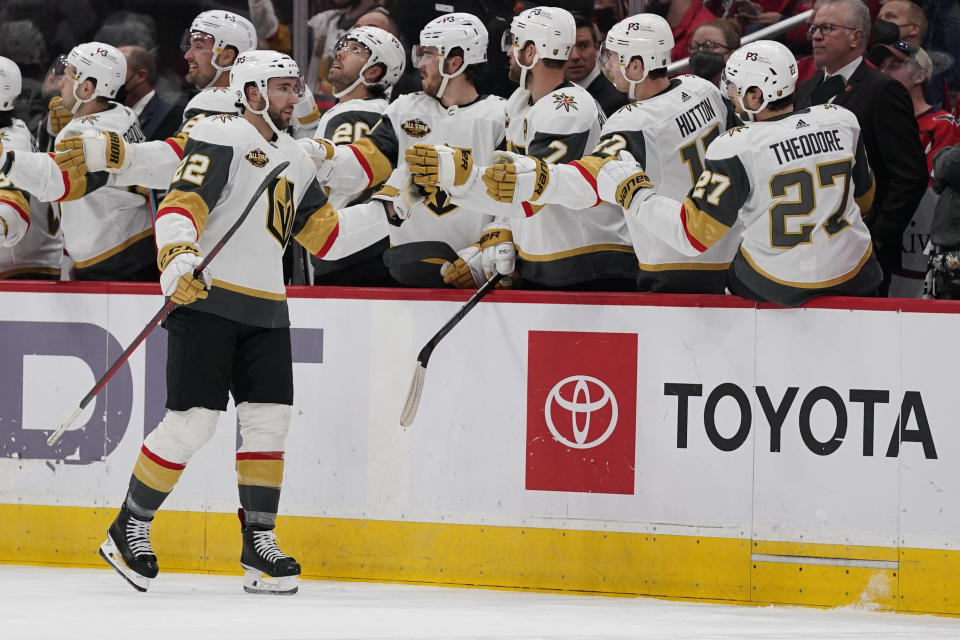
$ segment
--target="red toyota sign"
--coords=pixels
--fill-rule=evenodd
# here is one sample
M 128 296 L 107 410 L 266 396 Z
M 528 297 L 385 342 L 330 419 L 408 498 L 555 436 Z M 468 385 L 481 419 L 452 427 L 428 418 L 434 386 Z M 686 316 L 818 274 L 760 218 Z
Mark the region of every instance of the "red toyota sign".
M 527 437 L 526 456 L 526 489 L 531 490 L 634 494 L 634 485 L 636 423 L 637 355 L 637 334 L 530 331 L 528 339 Z

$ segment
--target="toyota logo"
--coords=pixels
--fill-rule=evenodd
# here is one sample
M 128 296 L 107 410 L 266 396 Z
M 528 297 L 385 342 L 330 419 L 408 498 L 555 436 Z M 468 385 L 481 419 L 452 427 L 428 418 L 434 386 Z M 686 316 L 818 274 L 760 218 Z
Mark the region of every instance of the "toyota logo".
M 545 417 L 547 426 L 555 439 L 567 446 L 576 449 L 585 449 L 599 446 L 613 434 L 618 418 L 618 408 L 614 394 L 605 383 L 594 377 L 583 375 L 574 375 L 560 381 L 550 390 L 545 403 Z M 552 407 L 555 402 L 562 409 L 569 410 L 574 441 L 562 435 L 554 424 L 552 413 Z M 609 402 L 610 406 L 609 423 L 601 429 L 593 428 L 592 433 L 600 435 L 591 439 L 591 418 L 593 413 L 604 408 Z M 591 385 L 602 393 L 598 399 L 591 398 Z M 565 387 L 569 388 L 572 382 L 572 392 L 562 393 Z

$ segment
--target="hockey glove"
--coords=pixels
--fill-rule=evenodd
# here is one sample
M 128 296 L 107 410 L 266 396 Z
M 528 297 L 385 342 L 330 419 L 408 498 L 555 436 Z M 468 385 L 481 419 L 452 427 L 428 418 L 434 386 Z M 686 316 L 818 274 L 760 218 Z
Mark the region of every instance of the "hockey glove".
M 23 216 L 14 208 L 4 203 L 0 203 L 0 245 L 7 247 L 12 247 L 18 243 L 23 237 L 29 228 L 29 217 Z
M 55 160 L 62 171 L 84 173 L 106 171 L 113 173 L 120 173 L 126 170 L 129 165 L 129 158 L 123 137 L 114 131 L 84 131 L 82 135 L 67 137 L 57 143 Z
M 186 305 L 208 296 L 207 290 L 212 284 L 213 280 L 208 268 L 204 270 L 199 279 L 194 276 L 194 270 L 203 262 L 196 245 L 186 243 L 165 246 L 161 249 L 158 258 L 158 264 L 161 268 L 160 283 L 163 293 L 178 305 Z
M 597 191 L 600 199 L 621 206 L 625 211 L 629 211 L 632 204 L 639 203 L 654 193 L 654 186 L 645 173 L 639 163 L 621 160 L 611 159 L 603 165 L 597 177 Z
M 336 146 L 332 141 L 321 138 L 304 138 L 296 141 L 311 158 L 316 166 L 317 178 L 321 185 L 325 185 L 329 180 L 334 168 L 334 161 Z
M 482 262 L 482 252 L 478 242 L 457 252 L 459 258 L 452 263 L 446 261 L 441 267 L 441 272 L 444 282 L 457 288 L 479 288 L 486 280 Z
M 67 109 L 62 106 L 62 100 L 60 96 L 55 96 L 48 102 L 48 121 L 47 126 L 48 132 L 55 137 L 63 128 L 69 122 L 73 119 L 73 114 Z
M 485 170 L 482 178 L 487 190 L 488 196 L 499 202 L 508 203 L 537 202 L 546 191 L 550 181 L 549 167 L 543 160 L 508 152 L 494 152 L 493 164 Z
M 507 288 L 512 287 L 517 279 L 516 274 L 516 250 L 512 237 L 512 231 L 501 222 L 494 222 L 489 224 L 484 228 L 480 243 L 482 255 L 482 265 L 485 277 L 488 279 L 498 272 L 504 276 L 497 284 L 497 288 Z
M 406 149 L 405 160 L 414 179 L 417 184 L 426 187 L 440 187 L 447 190 L 457 187 L 469 186 L 473 176 L 472 150 L 468 148 L 454 147 L 443 145 L 428 145 L 418 144 Z

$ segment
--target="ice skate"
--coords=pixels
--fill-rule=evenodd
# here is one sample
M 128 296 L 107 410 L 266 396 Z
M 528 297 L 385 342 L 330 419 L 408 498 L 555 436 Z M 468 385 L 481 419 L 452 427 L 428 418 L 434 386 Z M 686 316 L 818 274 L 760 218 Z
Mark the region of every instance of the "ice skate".
M 132 515 L 124 503 L 116 519 L 109 528 L 107 538 L 101 545 L 99 551 L 101 557 L 109 564 L 137 590 L 143 592 L 147 590 L 151 579 L 158 574 L 157 560 L 150 542 L 149 533 L 152 521 L 141 520 Z
M 285 554 L 279 549 L 273 529 L 254 524 L 246 525 L 242 508 L 238 513 L 242 526 L 243 547 L 241 558 L 241 564 L 244 570 L 244 590 L 248 593 L 262 593 L 282 595 L 294 595 L 298 589 L 298 577 L 301 571 L 300 566 L 295 559 Z

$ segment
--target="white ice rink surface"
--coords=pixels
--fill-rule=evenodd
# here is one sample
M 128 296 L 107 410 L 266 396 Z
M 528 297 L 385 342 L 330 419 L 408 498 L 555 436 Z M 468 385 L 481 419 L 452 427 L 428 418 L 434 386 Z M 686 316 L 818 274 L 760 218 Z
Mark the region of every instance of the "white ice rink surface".
M 300 593 L 291 597 L 249 595 L 242 592 L 240 577 L 165 573 L 156 578 L 146 594 L 136 592 L 111 570 L 0 566 L 0 640 L 114 640 L 179 640 L 208 639 L 242 640 L 345 639 L 572 639 L 595 640 L 664 638 L 731 639 L 831 639 L 960 638 L 960 619 L 872 612 L 853 609 L 820 610 L 795 607 L 752 607 L 663 601 L 647 598 L 620 598 L 363 583 L 301 581 Z

